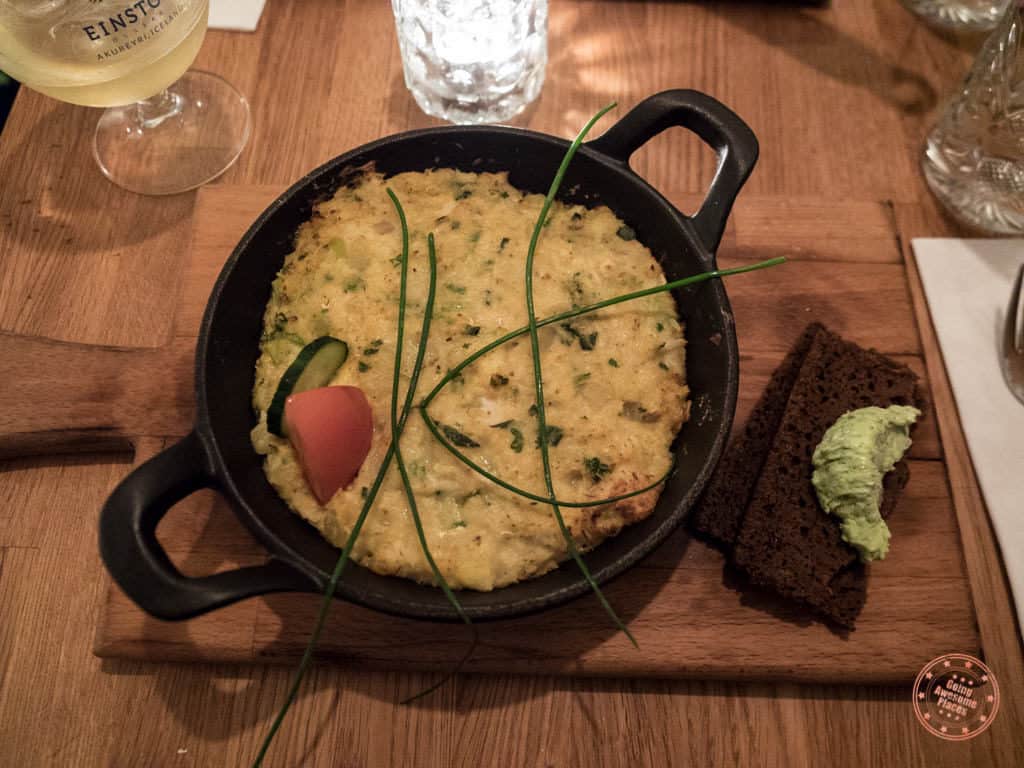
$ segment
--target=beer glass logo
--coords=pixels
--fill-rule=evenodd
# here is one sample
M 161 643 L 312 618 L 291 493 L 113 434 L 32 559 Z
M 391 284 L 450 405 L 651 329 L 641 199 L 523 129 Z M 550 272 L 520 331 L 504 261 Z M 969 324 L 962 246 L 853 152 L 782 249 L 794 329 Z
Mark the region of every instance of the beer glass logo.
M 916 717 L 930 733 L 944 739 L 958 741 L 970 739 L 982 732 L 990 725 L 999 708 L 999 691 L 997 683 L 991 672 L 980 660 L 965 654 L 945 654 L 926 664 L 914 683 L 913 702 Z

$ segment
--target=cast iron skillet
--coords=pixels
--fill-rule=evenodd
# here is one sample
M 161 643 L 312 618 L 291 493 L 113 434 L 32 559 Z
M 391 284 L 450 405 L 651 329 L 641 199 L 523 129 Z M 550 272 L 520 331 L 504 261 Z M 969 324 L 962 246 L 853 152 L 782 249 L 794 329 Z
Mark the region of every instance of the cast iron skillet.
M 196 360 L 197 415 L 194 432 L 132 472 L 115 490 L 102 510 L 99 533 L 101 554 L 116 583 L 146 612 L 162 619 L 186 619 L 251 596 L 280 591 L 322 591 L 339 552 L 288 508 L 268 483 L 248 437 L 255 421 L 250 404 L 263 314 L 272 281 L 314 203 L 332 194 L 357 168 L 371 162 L 386 175 L 446 166 L 469 171 L 507 171 L 514 187 L 545 193 L 569 142 L 548 135 L 505 127 L 443 127 L 410 132 L 378 140 L 335 158 L 298 181 L 262 213 L 234 249 L 212 291 L 199 335 Z M 581 147 L 567 175 L 560 196 L 565 201 L 607 205 L 629 224 L 660 261 L 669 281 L 714 268 L 716 250 L 734 199 L 755 165 L 759 146 L 751 130 L 730 110 L 704 93 L 674 89 L 647 98 L 601 136 Z M 651 516 L 597 547 L 585 559 L 599 583 L 627 569 L 657 546 L 683 520 L 713 472 L 731 428 L 738 388 L 738 352 L 730 306 L 721 281 L 709 281 L 674 294 L 686 326 L 688 380 L 693 396 L 693 410 L 676 443 L 677 464 Z M 271 554 L 266 564 L 199 578 L 185 577 L 174 567 L 154 535 L 158 523 L 173 504 L 199 488 L 215 488 L 230 500 L 238 517 Z M 688 127 L 718 152 L 718 170 L 699 212 L 690 218 L 682 214 L 627 166 L 630 156 L 645 142 L 672 126 Z M 451 620 L 457 617 L 439 589 L 376 574 L 351 562 L 337 590 L 338 597 L 388 613 L 424 619 Z M 572 562 L 544 576 L 487 593 L 464 591 L 459 600 L 473 619 L 507 618 L 557 605 L 589 591 Z

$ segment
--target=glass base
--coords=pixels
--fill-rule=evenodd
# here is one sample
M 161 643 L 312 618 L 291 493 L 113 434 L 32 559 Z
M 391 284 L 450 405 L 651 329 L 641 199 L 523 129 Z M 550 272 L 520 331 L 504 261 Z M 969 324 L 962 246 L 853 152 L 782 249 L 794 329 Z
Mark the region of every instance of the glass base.
M 412 94 L 416 103 L 425 114 L 459 125 L 488 124 L 505 123 L 523 112 L 533 99 L 529 98 L 511 98 L 489 104 L 461 101 L 454 99 L 442 99 L 427 94 L 419 90 L 413 90 Z
M 997 25 L 1007 5 L 1007 0 L 901 0 L 903 5 L 933 27 L 958 32 L 978 32 L 991 30 Z
M 94 137 L 94 155 L 104 175 L 115 184 L 136 193 L 150 195 L 166 195 L 184 192 L 203 185 L 226 171 L 237 159 L 250 137 L 251 123 L 248 102 L 234 87 L 213 73 L 192 70 L 187 72 L 168 89 L 145 101 L 106 110 L 99 120 Z
M 950 215 L 961 224 L 990 234 L 1019 236 L 1024 234 L 1024 208 L 1021 204 L 1024 180 L 1024 169 L 998 167 L 993 173 L 985 162 L 978 173 L 965 176 L 951 169 L 941 153 L 941 147 L 931 138 L 921 157 L 922 170 L 929 188 Z

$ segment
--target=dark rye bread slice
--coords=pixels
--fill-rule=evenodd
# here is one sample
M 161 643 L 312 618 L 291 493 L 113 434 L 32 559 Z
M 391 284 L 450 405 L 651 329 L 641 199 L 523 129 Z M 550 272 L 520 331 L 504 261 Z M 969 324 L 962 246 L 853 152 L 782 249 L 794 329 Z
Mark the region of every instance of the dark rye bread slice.
M 809 349 L 817 334 L 825 328 L 819 323 L 811 323 L 805 330 L 774 372 L 741 432 L 732 439 L 698 506 L 690 517 L 690 528 L 728 546 L 734 544 L 746 509 L 786 408 L 790 393 Z
M 820 330 L 828 333 L 820 323 L 815 322 L 808 325 L 786 356 L 773 372 L 761 396 L 751 412 L 742 432 L 731 440 L 700 502 L 689 518 L 688 523 L 691 529 L 730 549 L 735 543 L 745 512 L 778 429 L 793 387 L 809 348 Z M 886 519 L 891 512 L 910 475 L 905 461 L 900 461 L 884 480 L 884 492 L 880 512 Z
M 806 354 L 744 516 L 735 543 L 733 559 L 756 584 L 770 588 L 785 597 L 803 602 L 843 627 L 851 627 L 863 605 L 866 592 L 866 571 L 853 549 L 842 541 L 838 519 L 821 510 L 811 481 L 813 452 L 827 428 L 843 413 L 863 406 L 920 405 L 916 375 L 909 369 L 876 352 L 845 341 L 822 327 L 818 329 Z M 894 506 L 908 476 L 905 464 L 886 479 L 886 512 Z

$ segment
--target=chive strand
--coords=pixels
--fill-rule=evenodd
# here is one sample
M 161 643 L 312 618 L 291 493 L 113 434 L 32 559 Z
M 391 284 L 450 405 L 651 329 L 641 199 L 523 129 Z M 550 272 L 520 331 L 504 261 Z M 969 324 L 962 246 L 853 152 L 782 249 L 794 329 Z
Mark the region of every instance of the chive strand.
M 423 552 L 437 582 L 463 622 L 471 626 L 473 632 L 471 641 L 466 651 L 453 668 L 427 688 L 399 702 L 405 705 L 428 695 L 444 685 L 461 672 L 465 665 L 475 652 L 479 639 L 479 632 L 466 613 L 438 567 L 429 549 L 414 493 L 401 450 L 400 437 L 396 415 L 401 364 L 404 341 L 404 327 L 407 296 L 409 238 L 407 220 L 400 202 L 394 192 L 389 187 L 387 191 L 399 215 L 402 230 L 403 250 L 395 363 L 390 414 L 393 435 L 394 457 L 408 502 L 418 538 Z M 436 285 L 436 250 L 434 237 L 431 232 L 427 238 L 429 266 L 429 285 L 416 360 L 411 374 L 404 407 L 409 407 L 417 387 L 427 346 L 432 319 Z
M 785 257 L 777 257 L 748 265 L 721 270 L 714 270 L 696 274 L 668 283 L 610 298 L 593 304 L 563 312 L 537 321 L 538 328 L 561 322 L 611 306 L 652 295 L 685 287 L 717 278 L 722 278 L 763 269 L 781 264 L 786 261 Z M 449 371 L 421 401 L 420 408 L 427 408 L 442 390 L 446 386 L 465 369 L 496 348 L 512 340 L 529 332 L 529 326 L 522 326 L 498 338 L 477 350 Z
M 547 504 L 550 499 L 514 486 L 486 470 L 453 445 L 443 434 L 427 409 L 444 388 L 448 384 L 465 369 L 496 348 L 528 332 L 528 326 L 523 326 L 504 335 L 477 350 L 449 371 L 420 403 L 419 408 L 421 416 L 437 441 L 457 459 L 471 469 L 490 481 L 511 492 L 522 497 Z M 621 303 L 711 280 L 754 271 L 778 265 L 786 261 L 785 257 L 777 257 L 748 265 L 722 270 L 714 270 L 694 275 L 662 285 L 614 297 L 583 307 L 564 312 L 538 321 L 538 328 L 556 323 Z M 582 508 L 613 503 L 646 493 L 665 482 L 674 468 L 673 463 L 661 478 L 646 486 L 626 494 L 585 502 L 571 502 L 555 499 L 559 506 L 571 508 Z
M 424 310 L 424 320 L 410 384 L 403 402 L 402 414 L 399 423 L 399 435 L 403 431 L 411 407 L 426 351 L 426 342 L 429 331 L 435 301 L 437 272 L 436 267 L 436 251 L 434 245 L 433 235 L 429 234 L 428 241 L 429 276 L 428 293 Z M 407 263 L 408 253 L 408 229 L 404 211 L 393 191 L 388 187 L 387 192 L 394 202 L 399 213 L 403 234 L 403 264 Z M 404 301 L 399 311 L 404 315 Z M 405 278 L 405 271 L 403 267 L 403 281 Z
M 562 517 L 559 506 L 582 507 L 610 503 L 646 492 L 661 484 L 672 470 L 651 486 L 620 496 L 586 503 L 560 502 L 554 492 L 547 441 L 539 440 L 547 497 L 541 497 L 517 488 L 489 473 L 462 454 L 443 437 L 426 410 L 441 391 L 464 369 L 497 347 L 526 333 L 530 335 L 533 362 L 539 434 L 546 434 L 546 418 L 538 333 L 539 328 L 624 302 L 716 278 L 757 270 L 784 262 L 785 258 L 776 258 L 737 268 L 710 271 L 659 286 L 622 295 L 540 320 L 535 316 L 533 296 L 533 261 L 542 228 L 571 161 L 585 137 L 600 118 L 616 106 L 613 102 L 592 117 L 569 146 L 546 196 L 530 241 L 526 269 L 526 291 L 528 324 L 489 343 L 469 356 L 444 376 L 418 406 L 423 417 L 436 439 L 465 464 L 497 484 L 512 492 L 550 505 L 571 556 L 607 613 L 635 646 L 636 640 L 608 602 L 580 555 L 578 548 Z M 407 421 L 424 357 L 436 282 L 436 266 L 433 236 L 428 237 L 430 256 L 430 288 L 417 357 L 400 416 L 396 418 L 395 410 L 400 372 L 408 253 L 408 227 L 401 205 L 391 189 L 388 193 L 395 205 L 402 225 L 403 248 L 402 261 L 402 289 L 391 414 L 392 439 L 358 516 L 327 583 L 314 628 L 286 698 L 263 742 L 253 765 L 260 768 L 272 741 L 294 701 L 309 668 L 341 576 L 393 458 L 398 466 L 425 556 L 447 597 L 464 621 L 470 622 L 436 565 L 428 548 L 412 490 L 398 443 Z M 479 635 L 475 633 L 472 645 L 453 672 L 435 684 L 404 702 L 408 702 L 434 691 L 459 671 L 476 647 Z
M 545 199 L 531 238 L 527 255 L 525 273 L 526 305 L 536 397 L 536 413 L 544 481 L 550 500 L 550 506 L 566 543 L 567 550 L 607 613 L 619 629 L 637 646 L 635 638 L 607 600 L 582 558 L 571 533 L 568 529 L 556 501 L 551 470 L 548 441 L 544 438 L 547 434 L 546 412 L 537 320 L 535 312 L 533 292 L 533 268 L 538 241 L 549 211 L 571 161 L 586 135 L 598 120 L 615 106 L 614 103 L 601 110 L 590 119 L 571 144 L 561 163 Z
M 390 418 L 393 437 L 394 459 L 401 478 L 422 551 L 439 585 L 461 619 L 467 624 L 471 623 L 440 570 L 430 552 L 401 449 L 398 431 L 398 410 L 397 406 L 401 369 L 401 363 L 404 339 L 404 329 L 407 286 L 407 264 L 403 261 L 401 276 L 398 320 Z M 428 306 L 425 311 L 419 349 L 425 349 L 430 329 L 432 307 Z M 432 232 L 428 237 L 428 244 L 432 289 L 436 278 L 435 242 Z M 403 229 L 404 253 L 408 253 L 408 232 L 404 214 L 395 194 L 389 188 L 388 192 L 399 211 Z M 409 389 L 414 393 L 419 378 L 420 366 L 415 366 L 411 375 Z
M 393 449 L 389 447 L 378 473 L 367 495 L 366 500 L 331 574 L 323 595 L 314 628 L 284 702 L 268 732 L 253 764 L 253 768 L 260 768 L 272 741 L 297 695 L 305 675 L 312 661 L 313 655 L 323 629 L 339 580 L 348 561 L 353 547 L 381 485 L 391 460 Z
M 424 408 L 420 407 L 420 413 L 436 440 L 458 460 L 491 482 L 518 496 L 549 505 L 552 499 L 525 490 L 513 485 L 493 474 L 476 463 L 452 444 L 443 434 L 438 425 Z M 655 481 L 637 490 L 615 496 L 580 502 L 572 502 L 559 499 L 554 500 L 560 507 L 575 508 L 586 508 L 606 505 L 637 496 L 652 490 L 665 482 L 674 468 L 674 460 L 666 472 Z
M 400 705 L 406 705 L 427 696 L 443 686 L 460 673 L 466 663 L 474 654 L 479 642 L 479 632 L 476 624 L 469 624 L 473 631 L 473 637 L 470 645 L 459 661 L 449 672 L 425 689 L 400 701 Z
M 310 666 L 341 576 L 348 561 L 352 550 L 386 475 L 394 455 L 395 441 L 404 429 L 412 403 L 414 388 L 409 388 L 404 403 L 396 434 L 393 429 L 392 439 L 358 516 L 327 583 L 312 633 L 284 702 L 262 743 L 252 768 L 260 768 L 274 738 L 281 726 L 301 687 L 302 682 Z M 435 270 L 431 270 L 431 291 L 428 295 L 427 308 L 428 316 L 432 311 Z M 422 366 L 424 344 L 422 343 L 416 366 L 417 370 Z M 403 264 L 407 259 L 407 238 L 403 244 L 404 255 Z

